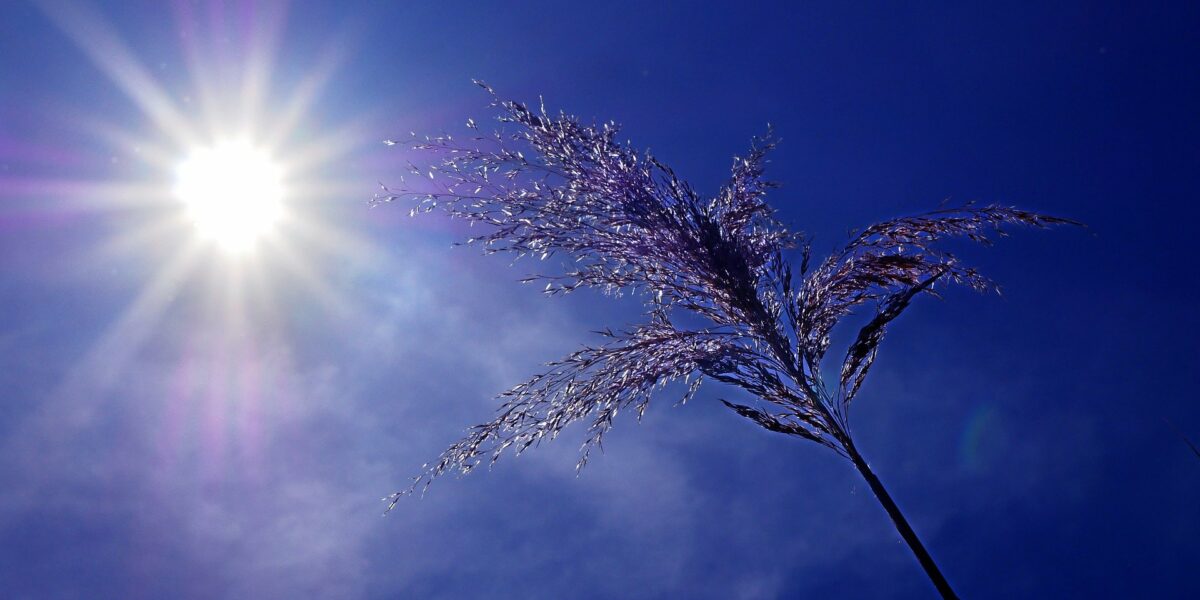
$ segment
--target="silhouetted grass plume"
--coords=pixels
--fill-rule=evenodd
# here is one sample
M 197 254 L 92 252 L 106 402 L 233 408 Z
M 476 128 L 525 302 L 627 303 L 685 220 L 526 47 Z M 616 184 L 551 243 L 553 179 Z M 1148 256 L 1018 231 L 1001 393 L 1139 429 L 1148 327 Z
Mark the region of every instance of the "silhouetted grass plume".
M 545 258 L 563 254 L 572 261 L 566 270 L 527 278 L 543 282 L 549 295 L 591 286 L 611 294 L 632 292 L 645 300 L 646 321 L 621 330 L 604 329 L 605 343 L 582 348 L 499 396 L 502 403 L 496 418 L 473 428 L 418 476 L 410 490 L 389 496 L 389 511 L 402 495 L 422 487 L 449 470 L 468 472 L 483 460 L 496 461 L 507 449 L 519 453 L 577 421 L 587 422 L 588 434 L 579 463 L 581 468 L 622 409 L 641 415 L 655 392 L 676 379 L 687 383 L 684 400 L 693 397 L 705 378 L 738 387 L 762 401 L 757 408 L 722 400 L 730 409 L 764 428 L 819 443 L 855 464 L 942 595 L 953 598 L 953 591 L 893 501 L 856 448 L 848 424 L 849 408 L 873 365 L 888 326 L 919 296 L 951 283 L 983 291 L 993 285 L 936 244 L 947 237 L 963 237 L 985 244 L 1006 225 L 1041 227 L 1075 222 L 1004 206 L 964 206 L 881 222 L 859 231 L 844 248 L 815 264 L 804 237 L 778 223 L 764 197 L 774 185 L 763 178 L 764 162 L 775 141 L 771 136 L 755 140 L 747 155 L 734 158 L 730 180 L 712 197 L 702 196 L 663 163 L 618 141 L 615 123 L 587 124 L 572 116 L 497 98 L 483 83 L 509 132 L 481 133 L 473 120 L 467 123 L 473 134 L 461 140 L 448 135 L 395 142 L 430 156 L 429 166 L 410 165 L 414 181 L 382 189 L 375 202 L 413 201 L 412 213 L 441 209 L 480 228 L 480 236 L 468 239 L 488 252 Z M 834 326 L 854 311 L 875 311 L 842 356 L 837 381 L 821 377 Z M 683 327 L 678 314 L 693 314 L 703 326 Z M 800 257 L 795 268 L 784 256 L 791 249 Z

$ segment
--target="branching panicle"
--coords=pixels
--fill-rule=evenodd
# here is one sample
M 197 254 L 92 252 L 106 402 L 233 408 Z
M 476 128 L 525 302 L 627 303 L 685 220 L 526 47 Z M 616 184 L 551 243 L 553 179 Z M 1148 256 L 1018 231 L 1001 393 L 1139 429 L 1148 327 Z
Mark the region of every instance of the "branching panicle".
M 502 122 L 516 127 L 513 133 L 480 134 L 473 119 L 466 124 L 473 134 L 461 142 L 449 135 L 396 142 L 434 160 L 427 166 L 408 165 L 415 182 L 382 189 L 375 202 L 412 201 L 414 214 L 437 209 L 480 226 L 482 233 L 466 242 L 482 244 L 485 252 L 544 258 L 559 255 L 572 259 L 565 271 L 533 275 L 524 281 L 544 281 L 550 295 L 590 286 L 613 294 L 630 291 L 645 297 L 650 316 L 646 324 L 618 332 L 604 330 L 605 344 L 583 348 L 500 396 L 503 403 L 495 420 L 475 427 L 416 478 L 413 489 L 452 469 L 466 473 L 485 458 L 494 462 L 506 449 L 519 453 L 580 420 L 590 421 L 580 467 L 622 409 L 634 409 L 640 417 L 655 390 L 676 379 L 688 382 L 685 399 L 695 395 L 703 376 L 738 387 L 764 402 L 771 410 L 726 403 L 731 409 L 770 430 L 813 440 L 849 457 L 848 405 L 861 388 L 888 325 L 919 295 L 946 281 L 985 291 L 991 283 L 934 244 L 947 237 L 964 237 L 984 244 L 1006 224 L 1042 227 L 1073 222 L 1007 207 L 964 207 L 882 222 L 862 230 L 840 251 L 811 268 L 809 246 L 776 220 L 764 196 L 776 185 L 762 178 L 774 137 L 757 138 L 747 156 L 734 159 L 730 181 L 707 200 L 655 158 L 619 142 L 615 123 L 585 125 L 572 116 L 499 99 L 484 83 Z M 876 315 L 860 332 L 843 361 L 837 389 L 830 392 L 819 375 L 834 325 L 865 303 L 877 303 Z M 671 319 L 675 310 L 699 316 L 708 325 L 694 330 L 680 328 Z M 802 256 L 796 279 L 784 253 L 799 245 Z

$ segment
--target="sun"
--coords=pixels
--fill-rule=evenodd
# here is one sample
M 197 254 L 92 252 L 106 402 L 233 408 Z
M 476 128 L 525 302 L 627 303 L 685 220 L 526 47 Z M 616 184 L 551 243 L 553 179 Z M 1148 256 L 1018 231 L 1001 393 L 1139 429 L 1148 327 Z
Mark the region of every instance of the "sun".
M 267 152 L 242 139 L 192 149 L 176 169 L 175 195 L 184 205 L 198 235 L 213 242 L 222 249 L 232 253 L 241 253 L 253 248 L 257 240 L 271 231 L 281 216 L 284 192 L 282 169 Z

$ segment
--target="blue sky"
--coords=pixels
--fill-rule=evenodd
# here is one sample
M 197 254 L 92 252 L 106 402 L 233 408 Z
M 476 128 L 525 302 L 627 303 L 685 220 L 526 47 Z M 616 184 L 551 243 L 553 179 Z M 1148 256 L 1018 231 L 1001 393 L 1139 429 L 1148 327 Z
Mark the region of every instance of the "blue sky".
M 334 598 L 921 598 L 934 591 L 852 465 L 819 447 L 757 429 L 716 402 L 737 393 L 713 384 L 685 407 L 664 396 L 639 424 L 624 418 L 579 478 L 573 470 L 580 432 L 464 478 L 447 477 L 382 519 L 380 497 L 397 489 L 469 426 L 491 417 L 494 395 L 590 340 L 588 331 L 638 320 L 637 304 L 584 294 L 552 299 L 516 282 L 526 267 L 450 245 L 468 234 L 460 224 L 366 204 L 380 183 L 398 180 L 407 155 L 380 142 L 400 134 L 459 130 L 468 117 L 491 124 L 488 98 L 469 80 L 484 79 L 504 95 L 624 126 L 624 135 L 709 194 L 726 178 L 729 160 L 772 123 L 783 140 L 769 168 L 779 219 L 811 235 L 819 255 L 839 245 L 850 228 L 955 202 L 1008 203 L 1086 222 L 1088 230 L 1018 231 L 992 248 L 953 247 L 1005 287 L 1002 298 L 949 290 L 942 301 L 922 299 L 893 326 L 851 417 L 859 445 L 962 597 L 1197 597 L 1200 460 L 1169 426 L 1200 442 L 1193 238 L 1200 177 L 1200 80 L 1196 5 L 1030 4 L 1001 7 L 752 4 L 294 2 L 290 5 L 206 2 L 7 3 L 0 10 L 0 517 L 0 586 L 14 598 L 299 597 Z M 173 169 L 195 145 L 242 131 L 266 138 L 287 172 L 289 222 L 248 256 L 232 257 L 196 239 L 171 191 Z

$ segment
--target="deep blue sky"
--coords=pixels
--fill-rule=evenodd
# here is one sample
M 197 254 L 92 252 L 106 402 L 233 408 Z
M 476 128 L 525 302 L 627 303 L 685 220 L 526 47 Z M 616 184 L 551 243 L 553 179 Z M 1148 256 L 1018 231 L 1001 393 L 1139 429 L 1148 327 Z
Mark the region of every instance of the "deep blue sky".
M 811 234 L 820 254 L 844 240 L 846 229 L 952 202 L 1007 203 L 1087 222 L 1088 230 L 1016 231 L 993 248 L 954 247 L 1005 287 L 1003 298 L 950 290 L 942 302 L 924 298 L 895 324 L 852 414 L 858 443 L 962 597 L 1200 597 L 1200 461 L 1166 422 L 1200 443 L 1194 229 L 1200 188 L 1200 12 L 1194 3 L 880 7 L 815 4 L 500 3 L 296 2 L 283 11 L 241 2 L 3 3 L 0 28 L 0 589 L 13 598 L 462 598 L 924 598 L 934 591 L 853 467 L 819 447 L 755 429 L 715 401 L 737 393 L 711 384 L 687 407 L 656 402 L 641 425 L 622 419 L 582 476 L 574 476 L 578 434 L 465 478 L 445 478 L 383 519 L 380 502 L 471 424 L 490 418 L 493 396 L 590 339 L 588 331 L 637 319 L 636 305 L 589 296 L 548 299 L 514 282 L 527 271 L 452 244 L 465 230 L 434 215 L 409 220 L 402 208 L 368 209 L 377 182 L 398 180 L 405 155 L 379 141 L 409 132 L 457 131 L 468 116 L 490 124 L 486 98 L 469 80 L 483 78 L 505 95 L 620 124 L 635 146 L 648 147 L 703 191 L 713 192 L 726 176 L 729 159 L 772 122 L 784 140 L 770 167 L 780 219 Z M 252 259 L 233 260 L 203 247 L 172 267 L 193 243 L 170 193 L 170 169 L 188 149 L 163 123 L 277 125 L 297 98 L 306 98 L 274 150 L 281 160 L 309 157 L 290 183 L 299 223 Z M 225 114 L 252 64 L 263 64 L 263 93 L 248 112 Z

